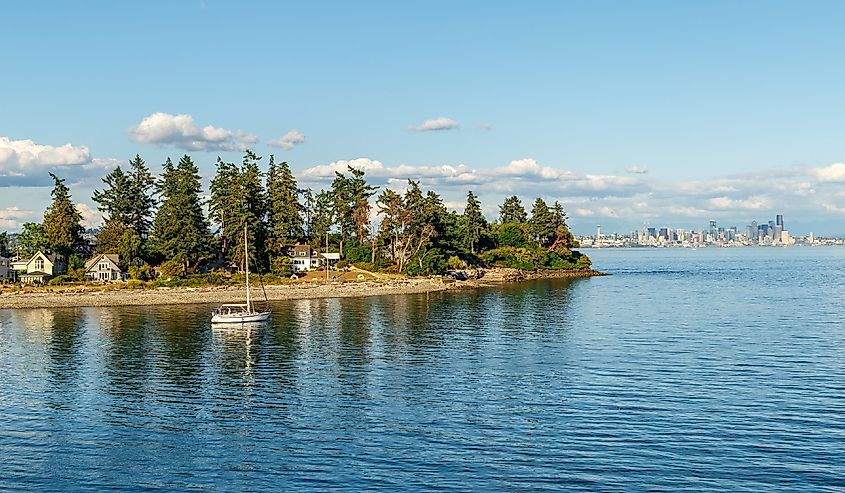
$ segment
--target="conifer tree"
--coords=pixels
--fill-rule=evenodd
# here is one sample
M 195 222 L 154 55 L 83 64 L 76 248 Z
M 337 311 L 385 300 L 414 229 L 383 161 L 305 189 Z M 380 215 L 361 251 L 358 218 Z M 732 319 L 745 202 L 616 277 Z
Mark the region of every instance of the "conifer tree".
M 500 209 L 500 221 L 502 224 L 507 223 L 524 223 L 527 219 L 527 214 L 520 200 L 517 196 L 512 196 L 507 198 L 506 198 Z
M 272 154 L 270 158 L 267 179 L 268 223 L 268 248 L 271 252 L 278 253 L 281 248 L 298 240 L 304 234 L 302 213 L 303 208 L 300 204 L 298 198 L 299 192 L 296 181 L 287 163 L 283 162 L 278 165 L 275 164 L 274 157 Z
M 159 253 L 169 260 L 179 262 L 182 266 L 183 275 L 196 265 L 209 254 L 210 246 L 209 226 L 203 212 L 203 204 L 200 196 L 201 190 L 199 171 L 188 155 L 184 155 L 175 167 L 169 157 L 164 165 L 164 171 L 157 185 L 157 189 L 160 199 L 160 206 L 155 217 L 151 238 Z
M 50 249 L 57 253 L 67 256 L 72 254 L 83 245 L 82 234 L 84 230 L 80 223 L 82 219 L 81 215 L 76 209 L 71 199 L 68 187 L 64 183 L 65 179 L 59 179 L 55 174 L 49 173 L 54 182 L 54 187 L 51 193 L 53 198 L 50 207 L 45 211 L 43 224 L 46 241 Z
M 137 153 L 135 158 L 130 161 L 130 167 L 127 175 L 130 186 L 127 224 L 135 233 L 141 241 L 145 241 L 150 233 L 154 211 L 156 205 L 155 192 L 155 178 Z
M 220 253 L 222 258 L 228 258 L 230 246 L 230 239 L 234 240 L 237 236 L 241 236 L 236 229 L 236 196 L 235 192 L 238 186 L 239 170 L 235 164 L 225 162 L 218 156 L 217 161 L 217 172 L 211 182 L 210 189 L 211 196 L 209 204 L 209 219 L 218 225 L 218 233 L 220 237 Z
M 231 234 L 230 239 L 232 246 L 229 252 L 230 261 L 244 268 L 243 228 L 247 227 L 248 237 L 248 247 L 251 261 L 262 264 L 265 257 L 266 233 L 265 221 L 266 215 L 266 199 L 262 181 L 262 174 L 258 167 L 258 162 L 261 158 L 248 149 L 244 156 L 242 166 L 235 184 L 232 225 L 239 234 Z
M 101 191 L 96 189 L 92 196 L 93 201 L 98 203 L 98 210 L 102 212 L 106 223 L 114 221 L 124 226 L 130 225 L 132 210 L 131 202 L 132 188 L 131 177 L 124 173 L 119 165 L 101 181 L 107 186 Z
M 465 242 L 469 247 L 472 254 L 476 254 L 476 246 L 481 238 L 483 229 L 486 227 L 486 220 L 482 212 L 480 203 L 476 195 L 470 190 L 467 196 L 467 202 L 461 222 L 461 232 Z
M 532 208 L 532 215 L 529 224 L 529 230 L 533 238 L 541 247 L 551 245 L 555 238 L 555 233 L 557 226 L 554 215 L 543 199 L 538 197 L 535 201 Z
M 5 230 L 0 235 L 0 257 L 9 257 L 10 255 L 9 247 L 8 234 Z
M 314 202 L 315 204 L 311 227 L 311 233 L 316 240 L 317 245 L 325 248 L 328 252 L 330 231 L 334 222 L 334 208 L 335 202 L 331 192 L 322 189 L 316 196 Z

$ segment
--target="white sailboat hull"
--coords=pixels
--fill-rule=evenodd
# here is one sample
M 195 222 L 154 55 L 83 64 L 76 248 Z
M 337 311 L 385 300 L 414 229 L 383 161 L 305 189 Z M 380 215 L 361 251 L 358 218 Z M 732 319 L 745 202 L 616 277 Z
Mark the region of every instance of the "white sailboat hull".
M 237 313 L 222 314 L 220 313 L 214 313 L 210 322 L 217 324 L 221 324 L 225 323 L 229 324 L 260 322 L 268 320 L 272 312 L 267 311 L 265 312 Z

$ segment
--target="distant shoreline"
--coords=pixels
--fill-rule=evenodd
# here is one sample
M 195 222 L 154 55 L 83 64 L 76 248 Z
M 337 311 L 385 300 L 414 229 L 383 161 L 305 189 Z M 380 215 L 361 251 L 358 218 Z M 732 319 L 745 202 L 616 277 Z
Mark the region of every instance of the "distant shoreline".
M 268 301 L 280 301 L 298 299 L 331 298 L 415 294 L 463 289 L 474 289 L 527 280 L 550 278 L 577 278 L 607 275 L 593 270 L 563 270 L 524 272 L 513 269 L 498 269 L 486 272 L 483 278 L 464 281 L 445 282 L 439 278 L 415 278 L 378 281 L 315 283 L 297 283 L 265 286 Z M 5 292 L 0 295 L 0 309 L 54 308 L 120 306 L 146 306 L 215 303 L 232 303 L 243 302 L 244 287 L 228 286 L 194 288 L 187 287 L 144 289 L 107 289 L 95 291 L 64 290 L 46 288 L 42 291 L 22 293 L 18 292 Z M 255 292 L 255 300 L 263 300 L 263 293 Z

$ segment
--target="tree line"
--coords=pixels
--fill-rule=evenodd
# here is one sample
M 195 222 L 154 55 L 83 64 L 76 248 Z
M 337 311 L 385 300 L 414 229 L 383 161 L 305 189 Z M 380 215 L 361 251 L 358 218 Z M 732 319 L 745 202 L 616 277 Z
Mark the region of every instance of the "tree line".
M 248 231 L 247 248 L 254 269 L 284 275 L 291 271 L 287 247 L 304 241 L 324 251 L 342 252 L 345 261 L 363 268 L 418 275 L 477 266 L 504 266 L 524 269 L 587 268 L 590 259 L 574 250 L 578 246 L 566 223 L 566 215 L 559 201 L 549 205 L 541 198 L 535 198 L 529 215 L 518 196 L 507 197 L 499 208 L 499 218 L 488 223 L 477 195 L 469 190 L 463 214 L 447 210 L 439 193 L 421 188 L 420 181 L 410 180 L 402 192 L 368 184 L 364 171 L 352 167 L 337 173 L 327 189 L 300 188 L 287 162 L 277 163 L 271 154 L 266 173 L 260 169 L 261 157 L 248 150 L 239 164 L 217 159 L 215 175 L 205 196 L 198 168 L 188 154 L 175 163 L 169 157 L 156 178 L 138 154 L 125 169 L 119 166 L 103 178 L 92 198 L 105 219 L 96 236 L 93 253 L 119 253 L 122 266 L 139 279 L 150 275 L 149 265 L 160 265 L 172 275 L 183 275 L 216 268 L 244 265 L 244 227 Z M 84 239 L 81 217 L 63 180 L 51 173 L 53 181 L 52 201 L 40 223 L 25 223 L 17 236 L 18 254 L 27 255 L 44 248 L 76 259 L 91 249 Z M 0 235 L 0 253 L 9 253 L 6 233 Z

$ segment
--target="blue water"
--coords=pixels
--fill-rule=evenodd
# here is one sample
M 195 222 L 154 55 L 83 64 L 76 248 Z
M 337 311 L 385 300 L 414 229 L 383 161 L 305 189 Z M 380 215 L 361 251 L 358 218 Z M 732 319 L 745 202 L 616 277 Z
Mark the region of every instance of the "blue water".
M 614 275 L 600 278 L 531 282 L 484 290 L 361 299 L 305 300 L 275 303 L 273 325 L 249 330 L 211 330 L 208 306 L 0 310 L 0 491 L 97 491 L 107 489 L 250 491 L 284 489 L 422 491 L 442 490 L 667 491 L 845 491 L 845 248 L 646 250 L 589 250 L 596 266 Z

